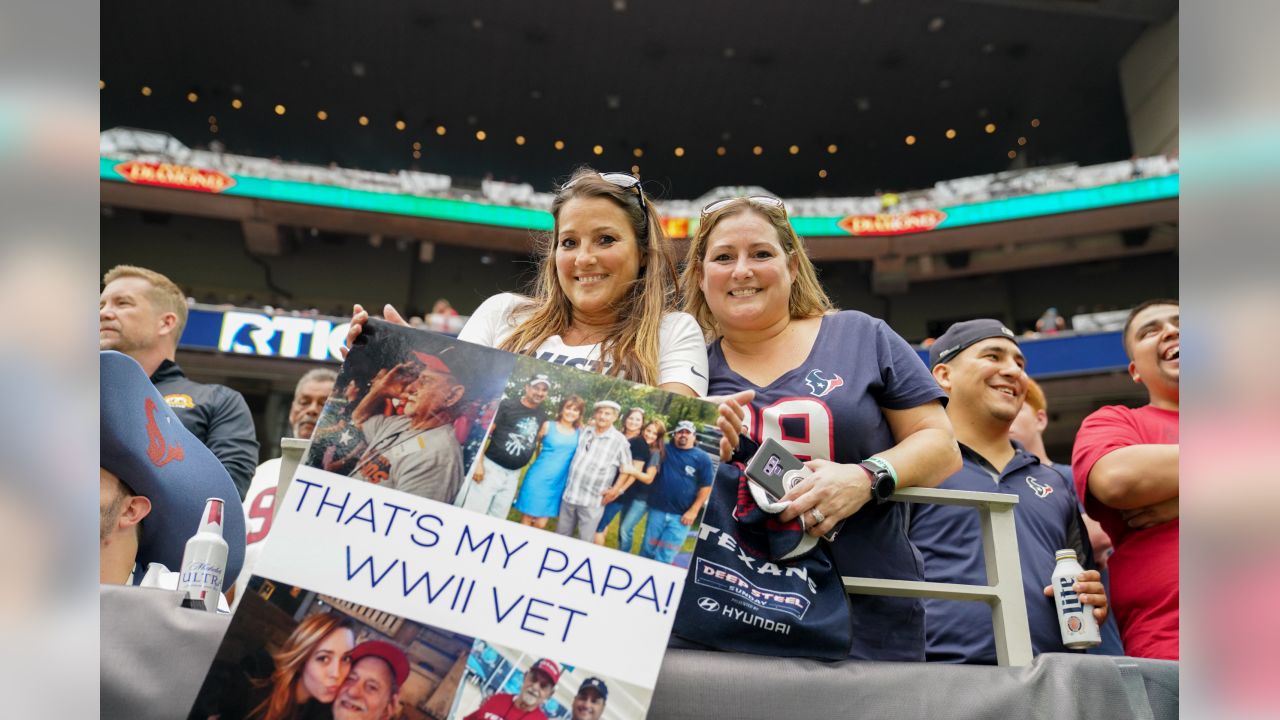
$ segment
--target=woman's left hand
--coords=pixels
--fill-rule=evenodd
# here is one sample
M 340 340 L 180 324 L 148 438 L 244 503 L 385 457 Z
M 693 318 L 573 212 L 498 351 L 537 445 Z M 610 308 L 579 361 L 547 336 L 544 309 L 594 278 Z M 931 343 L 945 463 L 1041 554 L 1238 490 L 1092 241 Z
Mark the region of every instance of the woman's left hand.
M 816 536 L 826 534 L 839 522 L 860 510 L 871 498 L 869 474 L 861 466 L 854 464 L 843 464 L 817 459 L 804 463 L 811 474 L 788 492 L 781 500 L 791 501 L 791 505 L 780 515 L 780 520 L 787 522 L 803 515 L 808 534 Z

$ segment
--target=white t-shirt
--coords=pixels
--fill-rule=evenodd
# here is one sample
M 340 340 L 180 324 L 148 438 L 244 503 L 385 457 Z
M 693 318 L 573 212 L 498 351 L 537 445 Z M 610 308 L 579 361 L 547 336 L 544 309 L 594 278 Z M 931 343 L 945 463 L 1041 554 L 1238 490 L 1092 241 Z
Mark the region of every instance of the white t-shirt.
M 683 383 L 691 388 L 700 396 L 706 396 L 708 384 L 708 366 L 706 348 L 701 328 L 691 315 L 681 312 L 671 312 L 663 316 L 660 327 L 658 369 L 658 385 L 673 382 Z M 477 344 L 496 348 L 512 333 L 518 323 L 511 315 L 524 299 L 515 294 L 505 293 L 490 297 L 480 305 L 459 334 L 458 339 Z M 593 372 L 599 372 L 599 344 L 574 346 L 566 345 L 560 336 L 556 335 L 549 338 L 537 348 L 536 358 Z

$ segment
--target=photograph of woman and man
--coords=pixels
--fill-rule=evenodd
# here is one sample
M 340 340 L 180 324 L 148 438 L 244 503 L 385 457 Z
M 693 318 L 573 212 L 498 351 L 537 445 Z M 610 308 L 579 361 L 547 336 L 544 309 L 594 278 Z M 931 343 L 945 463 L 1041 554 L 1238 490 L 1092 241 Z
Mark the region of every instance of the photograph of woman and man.
M 717 407 L 707 402 L 606 376 L 469 344 L 432 333 L 370 319 L 354 344 L 319 420 L 305 464 L 322 469 L 671 564 L 686 568 L 696 539 L 697 523 L 710 491 L 716 465 L 715 441 L 699 440 L 698 432 L 716 427 Z
M 300 588 L 255 577 L 230 625 L 188 718 L 197 720 L 443 720 L 455 705 L 455 697 L 471 654 L 474 639 Z

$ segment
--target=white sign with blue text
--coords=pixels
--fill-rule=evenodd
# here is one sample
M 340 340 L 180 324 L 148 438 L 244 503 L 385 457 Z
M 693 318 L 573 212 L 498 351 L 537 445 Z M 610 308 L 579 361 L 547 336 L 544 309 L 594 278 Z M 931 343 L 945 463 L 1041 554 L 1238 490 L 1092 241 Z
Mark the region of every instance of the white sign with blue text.
M 269 545 L 253 573 L 266 578 L 330 595 L 420 622 L 516 648 L 536 656 L 548 656 L 649 688 L 655 684 L 682 589 L 684 569 L 316 469 L 302 465 L 281 502 Z

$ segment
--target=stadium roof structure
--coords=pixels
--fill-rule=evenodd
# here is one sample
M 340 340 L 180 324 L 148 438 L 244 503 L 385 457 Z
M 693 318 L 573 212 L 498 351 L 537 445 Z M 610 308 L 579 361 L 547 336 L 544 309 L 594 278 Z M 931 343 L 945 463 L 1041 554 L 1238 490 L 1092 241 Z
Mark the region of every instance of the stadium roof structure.
M 122 0 L 102 16 L 101 125 L 142 127 L 169 132 L 189 148 L 220 146 L 233 153 L 382 172 L 410 170 L 527 183 L 544 192 L 583 162 L 606 170 L 638 167 L 648 186 L 669 198 L 692 199 L 717 186 L 758 185 L 788 197 L 854 196 L 930 186 L 940 180 L 1064 162 L 1086 165 L 1128 159 L 1131 154 L 1118 61 L 1146 29 L 1177 12 L 1177 0 L 814 0 L 802 3 L 651 0 L 608 0 L 349 3 L 335 0 L 201 4 Z

